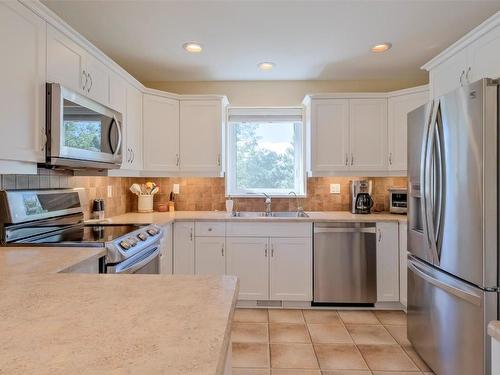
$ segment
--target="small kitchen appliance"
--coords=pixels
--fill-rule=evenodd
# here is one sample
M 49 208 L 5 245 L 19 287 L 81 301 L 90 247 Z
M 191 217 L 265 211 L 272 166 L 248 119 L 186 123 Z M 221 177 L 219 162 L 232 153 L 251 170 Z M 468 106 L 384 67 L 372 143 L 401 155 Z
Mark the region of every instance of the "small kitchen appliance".
M 372 190 L 372 180 L 353 180 L 350 185 L 351 187 L 351 212 L 354 214 L 367 214 L 371 213 L 371 209 L 373 206 L 373 200 L 371 196 Z
M 390 213 L 399 214 L 407 214 L 407 188 L 403 187 L 391 187 L 389 189 Z
M 54 246 L 101 247 L 106 248 L 107 254 L 100 267 L 102 273 L 137 273 L 158 274 L 160 265 L 160 249 L 163 232 L 161 228 L 155 225 L 119 225 L 102 223 L 89 225 L 84 223 L 82 203 L 85 199 L 83 189 L 57 189 L 47 190 L 0 191 L 0 243 L 5 246 Z

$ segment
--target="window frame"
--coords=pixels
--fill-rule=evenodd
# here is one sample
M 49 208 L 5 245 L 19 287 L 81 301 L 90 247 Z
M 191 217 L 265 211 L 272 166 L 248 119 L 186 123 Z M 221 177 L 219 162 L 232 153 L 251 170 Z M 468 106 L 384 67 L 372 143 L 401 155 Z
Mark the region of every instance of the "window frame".
M 228 107 L 226 113 L 226 129 L 225 133 L 226 143 L 226 152 L 225 195 L 238 198 L 249 198 L 263 196 L 264 193 L 274 198 L 281 198 L 290 197 L 291 190 L 296 193 L 298 197 L 307 197 L 307 191 L 306 151 L 306 129 L 304 107 Z M 236 138 L 236 127 L 231 125 L 242 122 L 230 121 L 230 111 L 235 109 L 241 111 L 255 112 L 261 116 L 265 117 L 265 113 L 269 111 L 269 117 L 272 117 L 272 112 L 292 110 L 295 111 L 300 110 L 301 122 L 294 122 L 296 127 L 295 132 L 298 132 L 299 136 L 294 148 L 296 165 L 295 172 L 295 185 L 300 184 L 292 190 L 284 189 L 258 189 L 238 190 L 236 187 Z M 265 122 L 274 122 L 269 120 Z M 283 121 L 274 121 L 278 123 Z

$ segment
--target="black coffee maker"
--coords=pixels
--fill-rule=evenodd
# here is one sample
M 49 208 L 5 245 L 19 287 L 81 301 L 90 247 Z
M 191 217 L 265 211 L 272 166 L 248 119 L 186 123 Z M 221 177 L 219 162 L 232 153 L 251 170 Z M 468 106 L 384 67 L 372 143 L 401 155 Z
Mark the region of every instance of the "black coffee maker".
M 372 180 L 352 180 L 351 183 L 351 212 L 354 214 L 367 214 L 371 213 L 371 209 L 373 206 L 373 200 L 371 196 L 372 190 Z

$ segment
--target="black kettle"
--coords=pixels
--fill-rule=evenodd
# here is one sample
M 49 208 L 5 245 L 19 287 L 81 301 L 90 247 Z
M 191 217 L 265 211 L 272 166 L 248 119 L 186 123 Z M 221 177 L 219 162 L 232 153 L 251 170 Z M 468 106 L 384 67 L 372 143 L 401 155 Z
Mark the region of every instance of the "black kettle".
M 369 193 L 358 193 L 358 194 L 355 201 L 355 210 L 357 214 L 368 214 L 370 213 L 374 203 Z

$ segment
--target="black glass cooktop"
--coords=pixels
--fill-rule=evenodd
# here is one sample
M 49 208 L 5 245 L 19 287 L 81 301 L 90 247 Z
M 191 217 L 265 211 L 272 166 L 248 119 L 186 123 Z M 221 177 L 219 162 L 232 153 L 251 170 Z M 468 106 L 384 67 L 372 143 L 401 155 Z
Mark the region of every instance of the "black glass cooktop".
M 42 245 L 44 244 L 53 246 L 57 245 L 62 246 L 102 246 L 103 243 L 111 241 L 128 234 L 144 226 L 145 225 L 82 225 L 71 227 L 58 229 L 50 233 L 46 233 L 42 235 L 36 235 L 32 237 L 25 237 L 24 239 L 15 241 L 16 244 L 33 244 Z M 36 227 L 32 229 L 36 234 Z

